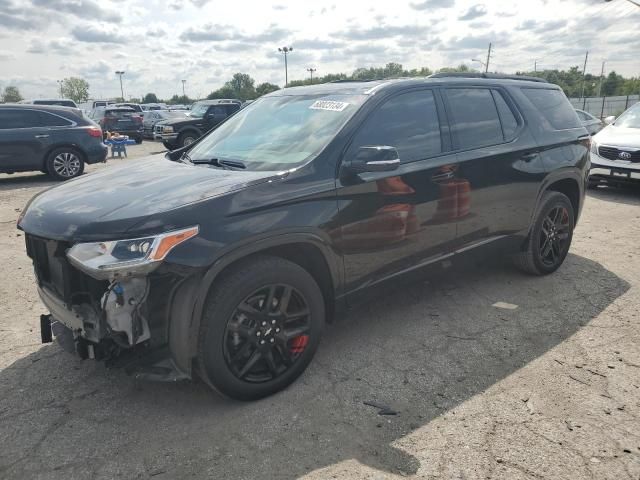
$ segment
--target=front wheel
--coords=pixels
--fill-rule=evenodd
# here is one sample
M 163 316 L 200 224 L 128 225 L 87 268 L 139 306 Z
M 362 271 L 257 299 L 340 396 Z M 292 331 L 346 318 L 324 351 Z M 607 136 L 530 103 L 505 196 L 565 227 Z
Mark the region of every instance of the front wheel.
M 301 375 L 310 362 L 318 346 L 325 322 L 325 308 L 323 296 L 316 282 L 308 272 L 296 264 L 277 257 L 255 256 L 245 261 L 216 282 L 208 297 L 201 324 L 198 357 L 201 376 L 216 390 L 229 397 L 241 400 L 252 400 L 264 397 L 283 389 Z
M 527 273 L 535 275 L 544 275 L 552 273 L 560 267 L 566 258 L 571 244 L 575 222 L 575 214 L 571 203 L 567 196 L 559 192 L 549 191 L 544 193 L 539 211 L 534 220 L 532 228 L 523 251 L 514 256 L 514 262 L 517 267 Z
M 185 147 L 195 142 L 198 138 L 197 134 L 193 132 L 188 132 L 181 134 L 179 138 L 179 143 L 181 147 Z
M 166 141 L 164 141 L 162 142 L 165 148 L 167 148 L 167 150 L 171 151 L 176 149 L 176 147 L 172 144 Z

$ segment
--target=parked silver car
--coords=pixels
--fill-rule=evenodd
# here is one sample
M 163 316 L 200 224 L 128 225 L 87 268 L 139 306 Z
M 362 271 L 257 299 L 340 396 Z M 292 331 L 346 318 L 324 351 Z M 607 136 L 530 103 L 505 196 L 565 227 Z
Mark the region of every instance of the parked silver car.
M 608 125 L 592 138 L 591 147 L 591 167 L 589 179 L 589 186 L 595 186 L 602 182 L 611 183 L 635 182 L 640 184 L 640 103 L 637 103 L 617 118 L 608 116 L 605 121 Z
M 588 130 L 589 134 L 593 136 L 597 133 L 603 128 L 604 124 L 600 119 L 585 111 L 579 109 L 575 109 L 577 114 L 583 125 Z

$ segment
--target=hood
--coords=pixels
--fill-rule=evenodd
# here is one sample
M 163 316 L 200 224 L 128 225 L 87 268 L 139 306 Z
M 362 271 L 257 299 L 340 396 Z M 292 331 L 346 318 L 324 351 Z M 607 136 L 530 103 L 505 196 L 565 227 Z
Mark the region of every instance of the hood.
M 169 160 L 160 154 L 124 165 L 105 168 L 99 172 L 83 176 L 54 187 L 35 196 L 25 209 L 19 227 L 29 234 L 57 240 L 83 240 L 98 236 L 102 239 L 119 238 L 131 228 L 149 216 L 168 211 L 216 197 L 263 182 L 281 175 L 272 171 L 261 172 L 223 169 L 204 165 L 195 166 Z
M 163 123 L 167 125 L 182 124 L 186 122 L 189 122 L 196 123 L 204 120 L 200 117 L 193 117 L 185 115 L 184 117 L 179 117 L 162 120 Z
M 617 147 L 640 148 L 640 128 L 631 128 L 619 127 L 615 125 L 609 125 L 602 130 L 592 138 L 597 143 Z

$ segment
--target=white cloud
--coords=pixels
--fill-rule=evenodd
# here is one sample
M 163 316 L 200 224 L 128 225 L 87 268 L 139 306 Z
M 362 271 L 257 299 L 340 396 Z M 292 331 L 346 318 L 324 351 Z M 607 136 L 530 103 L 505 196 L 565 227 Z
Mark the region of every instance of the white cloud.
M 492 67 L 507 73 L 532 67 L 534 60 L 544 67 L 565 68 L 581 64 L 586 48 L 590 50 L 589 72 L 599 73 L 600 63 L 606 59 L 622 75 L 639 75 L 637 25 L 640 18 L 640 10 L 621 0 L 608 3 L 594 0 L 529 0 L 514 7 L 513 0 L 413 0 L 391 3 L 386 0 L 370 0 L 364 10 L 360 2 L 315 1 L 312 7 L 293 0 L 246 0 L 241 3 L 198 0 L 0 0 L 1 82 L 20 81 L 25 96 L 54 96 L 57 86 L 54 76 L 42 77 L 44 71 L 86 76 L 95 96 L 119 95 L 119 85 L 114 70 L 125 70 L 125 91 L 137 96 L 152 91 L 165 98 L 181 91 L 181 78 L 186 78 L 189 95 L 206 95 L 238 71 L 249 73 L 259 82 L 267 81 L 282 84 L 284 77 L 283 59 L 276 48 L 287 45 L 295 48 L 289 56 L 289 79 L 306 78 L 309 65 L 317 68 L 317 74 L 349 72 L 358 67 L 378 66 L 393 60 L 411 69 L 426 66 L 435 69 L 485 57 L 489 41 L 493 44 Z

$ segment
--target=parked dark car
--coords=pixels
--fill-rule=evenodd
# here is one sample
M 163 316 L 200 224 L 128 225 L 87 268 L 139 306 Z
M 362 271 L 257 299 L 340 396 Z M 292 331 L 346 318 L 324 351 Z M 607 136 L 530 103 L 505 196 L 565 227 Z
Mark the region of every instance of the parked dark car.
M 31 171 L 42 171 L 59 180 L 66 180 L 82 174 L 85 165 L 106 161 L 107 148 L 102 141 L 102 131 L 94 122 L 84 117 L 80 110 L 57 106 L 14 104 L 0 105 L 0 173 L 9 173 Z
M 128 107 L 141 114 L 145 111 L 144 110 L 140 104 L 132 103 L 117 103 L 113 105 L 116 107 Z
M 186 110 L 156 110 L 154 111 L 149 111 L 145 112 L 143 120 L 143 135 L 148 138 L 154 138 L 154 128 L 158 123 L 178 119 L 183 119 L 188 118 Z
M 161 138 L 165 147 L 170 150 L 190 145 L 207 132 L 225 120 L 239 110 L 242 104 L 241 100 L 225 99 L 213 100 L 200 101 L 193 104 L 188 117 L 171 120 L 164 123 L 164 127 Z
M 108 106 L 106 107 L 100 107 L 96 108 L 91 112 L 90 116 L 102 129 L 106 136 L 106 131 L 117 132 L 122 135 L 126 135 L 135 140 L 139 145 L 143 140 L 143 128 L 142 124 L 143 118 L 134 109 L 127 107 Z
M 102 359 L 145 377 L 174 380 L 198 375 L 222 394 L 239 399 L 256 399 L 283 389 L 303 372 L 316 351 L 325 323 L 370 288 L 422 267 L 451 261 L 465 253 L 483 255 L 483 248 L 494 247 L 513 257 L 520 268 L 533 275 L 551 274 L 564 262 L 582 206 L 589 167 L 589 136 L 560 88 L 538 80 L 487 75 L 365 82 L 343 82 L 284 89 L 262 97 L 190 146 L 119 169 L 111 168 L 45 192 L 32 199 L 18 225 L 26 234 L 27 252 L 34 262 L 40 296 L 51 314 L 41 316 L 43 340 L 51 340 L 51 322 L 60 341 L 69 340 L 81 356 Z

